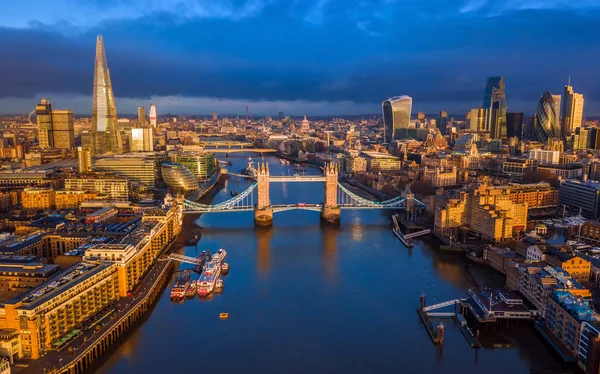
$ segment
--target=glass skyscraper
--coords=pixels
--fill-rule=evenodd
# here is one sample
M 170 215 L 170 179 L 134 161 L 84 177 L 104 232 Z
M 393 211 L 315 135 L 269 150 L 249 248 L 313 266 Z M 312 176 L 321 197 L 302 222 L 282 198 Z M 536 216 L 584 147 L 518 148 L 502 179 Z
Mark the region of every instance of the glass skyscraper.
M 412 108 L 412 98 L 405 95 L 401 95 L 385 100 L 382 104 L 384 131 L 384 142 L 390 144 L 393 140 L 397 140 L 407 138 Z
M 486 131 L 490 131 L 490 137 L 494 139 L 503 138 L 507 136 L 506 123 L 506 101 L 504 80 L 502 76 L 488 77 L 483 104 L 483 108 L 488 110 L 486 124 Z
M 583 113 L 584 99 L 583 95 L 575 92 L 569 82 L 564 88 L 562 116 L 561 137 L 566 140 L 566 136 L 571 134 L 578 128 L 582 127 Z
M 117 119 L 116 109 L 110 76 L 105 54 L 102 36 L 98 35 L 96 43 L 96 51 L 94 75 L 93 97 L 92 110 L 92 129 L 91 136 L 92 154 L 97 155 L 108 153 L 122 153 L 122 145 L 120 132 Z
M 524 114 L 521 112 L 511 112 L 507 114 L 507 137 L 511 138 L 516 137 L 522 139 L 523 134 Z
M 560 128 L 558 111 L 560 107 L 560 95 L 552 95 L 551 91 L 546 91 L 542 96 L 537 107 L 534 118 L 533 131 L 534 138 L 538 141 L 543 143 L 547 143 L 548 139 L 560 137 Z

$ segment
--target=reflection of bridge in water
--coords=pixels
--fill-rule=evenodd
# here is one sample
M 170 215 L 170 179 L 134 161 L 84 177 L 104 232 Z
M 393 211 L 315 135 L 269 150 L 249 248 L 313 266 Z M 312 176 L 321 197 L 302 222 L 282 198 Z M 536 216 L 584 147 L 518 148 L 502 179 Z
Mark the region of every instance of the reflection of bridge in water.
M 256 225 L 266 226 L 271 225 L 274 213 L 295 210 L 305 210 L 321 212 L 321 217 L 325 222 L 339 223 L 341 209 L 368 209 L 407 210 L 413 216 L 419 213 L 425 208 L 425 204 L 414 198 L 412 192 L 408 189 L 401 195 L 385 201 L 371 201 L 355 194 L 338 182 L 338 167 L 330 163 L 324 167 L 324 175 L 318 176 L 313 175 L 305 176 L 296 175 L 292 176 L 270 176 L 268 164 L 261 164 L 255 177 L 256 181 L 245 190 L 234 197 L 223 202 L 211 205 L 203 204 L 188 200 L 184 200 L 185 212 L 190 214 L 238 212 L 243 211 L 254 211 Z M 270 183 L 287 183 L 289 182 L 324 182 L 325 186 L 324 200 L 322 204 L 308 204 L 304 203 L 277 205 L 271 204 L 269 193 Z

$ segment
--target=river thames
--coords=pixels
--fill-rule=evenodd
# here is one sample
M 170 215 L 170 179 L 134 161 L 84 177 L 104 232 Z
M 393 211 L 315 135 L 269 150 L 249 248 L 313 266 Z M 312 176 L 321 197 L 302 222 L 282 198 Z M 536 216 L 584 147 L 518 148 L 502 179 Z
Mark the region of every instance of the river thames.
M 482 337 L 483 348 L 476 350 L 472 349 L 451 320 L 444 320 L 446 335 L 444 347 L 435 347 L 416 313 L 420 293 L 425 292 L 429 304 L 462 297 L 469 287 L 503 286 L 504 278 L 487 267 L 468 265 L 463 257 L 439 252 L 438 243 L 430 239 L 416 240 L 414 248 L 408 249 L 392 234 L 389 213 L 373 210 L 343 211 L 339 228 L 320 224 L 319 213 L 307 211 L 292 211 L 275 214 L 272 229 L 255 228 L 251 212 L 210 214 L 199 217 L 186 217 L 184 230 L 188 236 L 198 224 L 205 229 L 197 247 L 187 246 L 179 252 L 196 257 L 201 250 L 226 248 L 231 269 L 224 279 L 224 293 L 205 299 L 189 299 L 182 303 L 172 303 L 169 299 L 170 286 L 166 289 L 150 316 L 117 350 L 97 372 L 102 373 L 183 373 L 187 372 L 230 373 L 495 373 L 507 374 L 561 370 L 560 364 L 531 328 L 505 329 Z M 323 203 L 322 183 L 271 184 L 271 200 L 272 204 Z M 219 202 L 230 198 L 231 191 L 241 192 L 250 185 L 250 181 L 231 176 L 212 201 Z M 272 175 L 294 174 L 290 166 L 281 165 L 277 158 L 265 157 Z M 248 161 L 242 156 L 236 156 L 228 170 L 238 172 Z M 230 313 L 227 320 L 218 319 L 221 312 Z M 310 168 L 306 173 L 319 174 L 318 168 Z M 184 263 L 179 269 L 192 268 Z

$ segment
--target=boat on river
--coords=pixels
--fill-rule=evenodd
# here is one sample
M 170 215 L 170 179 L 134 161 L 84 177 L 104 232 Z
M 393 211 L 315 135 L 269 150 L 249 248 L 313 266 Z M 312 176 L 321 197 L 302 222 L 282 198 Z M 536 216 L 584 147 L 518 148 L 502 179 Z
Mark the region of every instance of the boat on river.
M 217 281 L 221 273 L 221 268 L 220 264 L 214 262 L 210 262 L 206 264 L 204 271 L 201 275 L 197 282 L 197 288 L 199 297 L 205 297 L 211 294 L 214 290 Z
M 192 298 L 196 295 L 197 291 L 197 286 L 196 281 L 191 281 L 189 286 L 185 293 L 185 296 L 188 298 Z
M 224 262 L 226 255 L 227 257 L 227 252 L 223 249 L 221 248 L 212 255 L 211 261 L 214 262 L 218 263 L 220 264 Z
M 171 291 L 170 297 L 172 301 L 181 301 L 185 298 L 186 292 L 190 285 L 190 276 L 187 271 L 180 274 L 177 278 L 173 287 Z
M 229 272 L 230 267 L 229 263 L 223 263 L 222 266 L 222 274 L 225 275 Z

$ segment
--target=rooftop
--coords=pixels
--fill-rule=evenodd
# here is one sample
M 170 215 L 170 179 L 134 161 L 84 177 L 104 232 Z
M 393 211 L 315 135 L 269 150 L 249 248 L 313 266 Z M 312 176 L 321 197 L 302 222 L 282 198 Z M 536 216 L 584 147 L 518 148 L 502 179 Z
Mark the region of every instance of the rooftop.
M 102 262 L 82 262 L 73 266 L 61 273 L 50 283 L 45 283 L 24 294 L 7 301 L 6 304 L 15 304 L 22 302 L 20 309 L 30 310 L 35 308 L 73 287 L 91 276 L 111 266 L 111 264 Z

